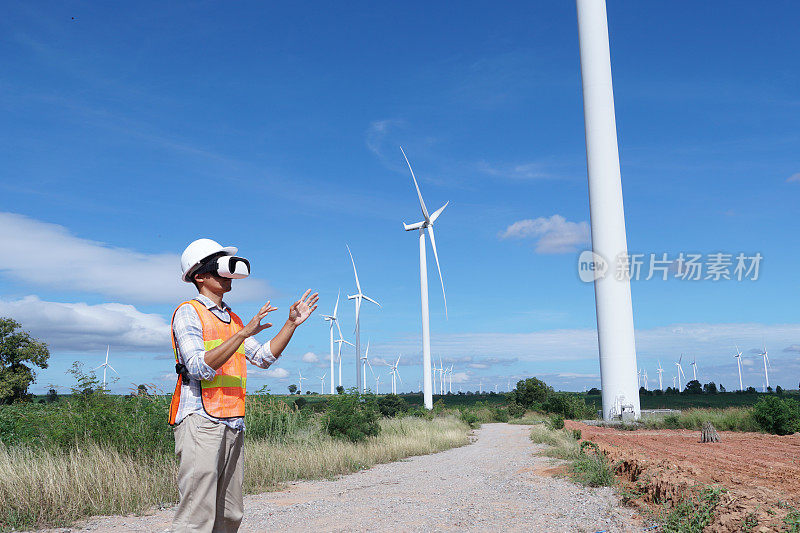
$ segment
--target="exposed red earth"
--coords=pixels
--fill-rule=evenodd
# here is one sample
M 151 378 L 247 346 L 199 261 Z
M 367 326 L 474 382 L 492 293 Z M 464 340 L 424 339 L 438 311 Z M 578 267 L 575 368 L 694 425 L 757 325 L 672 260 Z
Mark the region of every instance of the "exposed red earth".
M 757 519 L 758 524 L 752 531 L 780 531 L 789 507 L 800 509 L 800 434 L 781 436 L 753 433 L 720 432 L 721 443 L 700 443 L 700 431 L 682 430 L 643 430 L 631 431 L 605 427 L 596 427 L 567 420 L 567 428 L 581 430 L 583 439 L 595 441 L 615 464 L 621 464 L 620 473 L 627 482 L 638 482 L 645 492 L 637 502 L 643 504 L 674 499 L 697 485 L 718 485 L 728 490 L 721 498 L 716 519 L 709 530 L 716 532 L 741 531 L 744 518 Z

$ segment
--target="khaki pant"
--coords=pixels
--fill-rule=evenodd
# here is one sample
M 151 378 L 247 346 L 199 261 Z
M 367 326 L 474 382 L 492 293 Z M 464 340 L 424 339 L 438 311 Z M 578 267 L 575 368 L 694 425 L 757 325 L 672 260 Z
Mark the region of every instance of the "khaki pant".
M 237 532 L 243 516 L 243 499 L 242 494 L 243 472 L 242 468 L 243 456 L 243 432 L 234 430 L 223 424 L 211 421 L 197 414 L 191 414 L 175 427 L 175 451 L 179 461 L 178 482 L 180 500 L 172 525 L 172 531 L 176 533 L 193 532 Z

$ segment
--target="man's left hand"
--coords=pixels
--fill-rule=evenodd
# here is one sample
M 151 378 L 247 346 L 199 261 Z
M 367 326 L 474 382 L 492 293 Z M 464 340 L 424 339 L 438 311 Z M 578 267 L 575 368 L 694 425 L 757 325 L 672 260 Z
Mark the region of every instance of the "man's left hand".
M 318 293 L 310 294 L 312 289 L 308 289 L 303 295 L 300 300 L 296 301 L 290 308 L 288 321 L 296 327 L 303 323 L 317 307 L 318 297 Z

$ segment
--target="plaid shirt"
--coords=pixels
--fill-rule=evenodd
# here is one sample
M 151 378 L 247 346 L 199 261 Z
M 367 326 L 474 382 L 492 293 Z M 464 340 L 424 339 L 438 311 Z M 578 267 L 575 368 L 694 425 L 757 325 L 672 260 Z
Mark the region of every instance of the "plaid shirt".
M 178 360 L 186 366 L 190 379 L 188 385 L 182 383 L 180 402 L 175 421 L 177 426 L 189 414 L 197 414 L 210 420 L 224 424 L 236 430 L 245 430 L 244 419 L 240 417 L 225 419 L 214 418 L 206 412 L 202 405 L 200 380 L 212 380 L 216 374 L 215 370 L 204 362 L 205 351 L 202 332 L 202 323 L 195 309 L 188 303 L 180 306 L 175 313 L 172 326 L 178 352 Z M 262 344 L 249 336 L 244 342 L 245 356 L 249 362 L 261 368 L 266 368 L 276 361 L 270 350 L 269 342 Z M 223 301 L 221 309 L 204 295 L 198 295 L 195 299 L 202 304 L 217 317 L 227 323 L 231 321 L 230 308 Z

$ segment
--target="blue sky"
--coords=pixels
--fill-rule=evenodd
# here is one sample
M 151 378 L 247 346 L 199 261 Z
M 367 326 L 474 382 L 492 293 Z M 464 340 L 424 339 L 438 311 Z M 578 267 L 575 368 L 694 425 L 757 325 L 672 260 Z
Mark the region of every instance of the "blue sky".
M 289 304 L 308 286 L 321 291 L 321 312 L 331 312 L 338 289 L 351 294 L 355 287 L 344 243 L 351 244 L 365 292 L 384 304 L 381 310 L 366 306 L 362 326 L 377 361 L 401 354 L 402 390 L 416 389 L 420 373 L 419 273 L 416 235 L 404 232 L 401 223 L 419 220 L 419 207 L 399 146 L 406 148 L 429 208 L 452 202 L 435 226 L 449 304 L 446 321 L 435 270 L 429 270 L 433 353 L 455 366 L 457 387 L 473 390 L 536 374 L 566 391 L 599 385 L 593 289 L 578 279 L 575 261 L 587 244 L 589 214 L 575 8 L 573 3 L 349 4 L 266 5 L 250 2 L 104 5 L 70 2 L 5 4 L 0 43 L 3 58 L 0 145 L 0 244 L 6 253 L 0 267 L 0 315 L 12 316 L 51 346 L 50 368 L 40 373 L 34 391 L 71 383 L 64 371 L 75 359 L 96 367 L 110 342 L 113 363 L 123 376 L 112 389 L 122 392 L 141 381 L 172 388 L 168 322 L 172 308 L 192 291 L 179 283 L 178 255 L 191 240 L 204 235 L 235 246 L 253 263 L 253 278 L 235 283 L 229 302 L 246 318 L 268 297 L 280 308 L 272 322 L 281 323 Z M 762 387 L 755 351 L 765 341 L 774 367 L 771 382 L 795 389 L 800 378 L 800 321 L 797 310 L 797 208 L 800 192 L 797 4 L 788 2 L 645 3 L 611 1 L 608 6 L 615 93 L 629 249 L 641 253 L 760 253 L 764 257 L 758 281 L 635 281 L 632 285 L 639 362 L 653 380 L 659 358 L 668 383 L 680 352 L 697 358 L 701 381 L 713 380 L 734 388 L 734 344 L 746 351 L 745 383 Z M 250 383 L 283 392 L 299 370 L 316 377 L 327 367 L 327 325 L 316 316 L 296 336 L 282 360 L 268 372 L 253 372 Z M 342 327 L 347 337 L 353 329 L 353 304 L 343 305 Z M 353 380 L 352 352 L 345 360 L 345 384 Z

